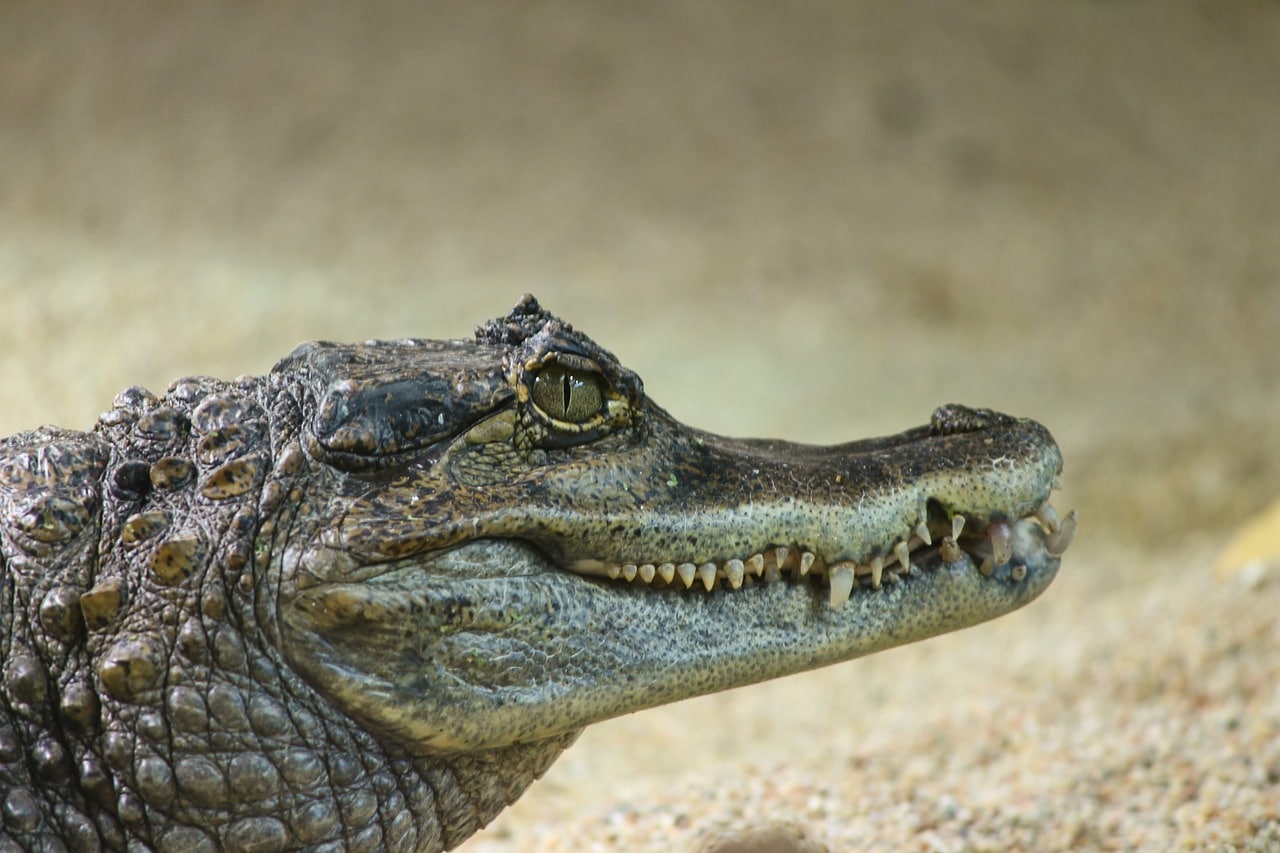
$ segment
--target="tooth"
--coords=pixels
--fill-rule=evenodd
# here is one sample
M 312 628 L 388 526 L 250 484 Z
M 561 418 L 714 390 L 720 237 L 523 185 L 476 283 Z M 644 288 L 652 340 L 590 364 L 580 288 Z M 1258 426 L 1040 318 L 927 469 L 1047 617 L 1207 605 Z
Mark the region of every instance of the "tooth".
M 1036 513 L 1036 517 L 1044 524 L 1047 530 L 1051 533 L 1057 532 L 1060 528 L 1061 524 L 1057 511 L 1047 500 Z
M 829 576 L 830 589 L 829 606 L 833 609 L 841 609 L 849 598 L 854 584 L 854 572 L 849 562 L 836 563 L 830 567 Z
M 644 583 L 651 583 L 655 577 L 656 571 L 656 567 L 652 564 L 645 564 L 639 567 L 639 575 Z
M 1057 476 L 1055 476 L 1052 481 L 1051 485 L 1051 489 L 1057 490 L 1061 490 L 1063 487 L 1061 482 Z
M 958 514 L 951 518 L 952 526 L 952 538 L 958 541 L 965 525 L 965 516 Z
M 1062 521 L 1060 529 L 1047 535 L 1045 539 L 1045 545 L 1050 554 L 1056 557 L 1064 553 L 1073 541 L 1077 526 L 1078 518 L 1076 510 L 1071 510 Z
M 692 563 L 681 563 L 678 568 L 677 571 L 685 587 L 690 589 L 695 578 L 696 568 Z
M 731 559 L 725 563 L 725 573 L 731 588 L 735 590 L 741 588 L 744 576 L 744 565 L 742 560 L 736 559 Z
M 622 571 L 621 567 L 615 564 L 607 566 L 607 574 L 610 579 L 616 579 L 620 577 Z
M 1001 565 L 1007 563 L 1012 557 L 1012 532 L 1009 524 L 1002 522 L 997 522 L 989 525 L 987 533 L 992 545 L 994 562 Z
M 774 565 L 771 564 L 766 566 L 764 573 L 764 578 L 766 582 L 776 582 L 781 581 L 782 577 L 780 570 Z
M 697 571 L 698 578 L 702 581 L 706 590 L 711 591 L 715 583 L 716 572 L 717 566 L 713 563 L 704 563 Z
M 1010 572 L 1010 576 L 1015 582 L 1019 582 L 1026 578 L 1027 571 L 1027 567 L 1024 565 L 1013 566 Z
M 877 556 L 871 559 L 870 565 L 873 588 L 879 588 L 881 584 L 881 580 L 883 571 L 884 561 L 882 557 Z
M 930 532 L 926 523 L 922 520 L 915 528 L 915 533 L 926 546 L 932 545 L 932 541 Z
M 659 574 L 666 583 L 671 583 L 674 577 L 675 571 L 675 566 L 671 563 L 664 563 L 659 567 L 658 572 Z
M 749 572 L 754 575 L 759 576 L 764 573 L 765 563 L 763 554 L 755 554 L 748 559 L 746 564 Z
M 621 574 L 629 582 L 635 579 L 637 572 L 637 566 L 634 564 L 627 564 L 622 567 Z
M 894 546 L 893 552 L 904 570 L 908 570 L 910 565 L 910 553 L 906 542 L 903 541 Z
M 995 569 L 991 557 L 986 557 L 982 562 L 979 568 L 980 573 L 984 576 L 990 577 Z
M 805 576 L 813 567 L 817 557 L 813 553 L 805 551 L 801 554 L 798 571 L 801 577 Z
M 939 549 L 940 555 L 944 562 L 949 563 L 953 563 L 959 561 L 963 553 L 953 538 L 949 536 L 943 538 L 942 542 Z
M 779 546 L 775 548 L 775 561 L 779 569 L 783 569 L 789 557 L 790 549 L 785 546 Z

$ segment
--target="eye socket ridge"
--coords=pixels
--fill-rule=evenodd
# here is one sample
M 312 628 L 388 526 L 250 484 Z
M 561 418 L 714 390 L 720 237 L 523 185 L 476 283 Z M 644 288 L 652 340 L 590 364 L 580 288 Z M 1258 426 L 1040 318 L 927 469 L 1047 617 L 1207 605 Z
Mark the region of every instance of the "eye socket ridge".
M 606 399 L 603 376 L 595 369 L 568 364 L 557 361 L 546 365 L 533 378 L 530 391 L 532 401 L 542 412 L 553 420 L 571 424 L 584 424 L 604 414 Z

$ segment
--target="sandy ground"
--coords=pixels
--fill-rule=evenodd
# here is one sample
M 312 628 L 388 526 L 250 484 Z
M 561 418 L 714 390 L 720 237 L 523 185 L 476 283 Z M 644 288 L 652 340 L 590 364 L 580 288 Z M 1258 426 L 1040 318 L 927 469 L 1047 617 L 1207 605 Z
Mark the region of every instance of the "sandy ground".
M 128 384 L 162 389 L 175 375 L 261 373 L 301 339 L 464 335 L 527 291 L 613 349 L 678 418 L 720 432 L 831 441 L 905 428 L 949 400 L 1036 416 L 1055 431 L 1068 461 L 1060 507 L 1078 507 L 1084 526 L 1055 586 L 1028 610 L 982 628 L 831 669 L 612 721 L 592 728 L 530 793 L 466 848 L 472 851 L 730 849 L 722 830 L 775 826 L 802 849 L 1280 849 L 1280 577 L 1262 570 L 1220 579 L 1208 569 L 1229 535 L 1280 491 L 1280 6 L 1275 3 L 756 3 L 116 4 L 91 10 L 9 0 L 0 18 L 0 434 L 48 422 L 84 427 Z

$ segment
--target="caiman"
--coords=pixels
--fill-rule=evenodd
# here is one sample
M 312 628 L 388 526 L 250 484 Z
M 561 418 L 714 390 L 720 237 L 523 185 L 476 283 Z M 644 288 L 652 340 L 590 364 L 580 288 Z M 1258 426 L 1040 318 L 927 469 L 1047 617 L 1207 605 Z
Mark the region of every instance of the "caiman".
M 591 721 L 849 659 L 984 621 L 1022 606 L 1047 588 L 1075 529 L 1074 514 L 1059 519 L 1048 499 L 1062 460 L 1050 433 L 1031 420 L 951 404 L 937 409 L 928 424 L 893 436 L 826 447 L 722 437 L 683 426 L 645 396 L 639 377 L 527 295 L 508 315 L 479 327 L 474 340 L 303 344 L 264 377 L 178 379 L 161 398 L 135 386 L 121 393 L 89 433 L 44 427 L 0 441 L 0 850 L 442 850 L 458 845 L 519 795 Z

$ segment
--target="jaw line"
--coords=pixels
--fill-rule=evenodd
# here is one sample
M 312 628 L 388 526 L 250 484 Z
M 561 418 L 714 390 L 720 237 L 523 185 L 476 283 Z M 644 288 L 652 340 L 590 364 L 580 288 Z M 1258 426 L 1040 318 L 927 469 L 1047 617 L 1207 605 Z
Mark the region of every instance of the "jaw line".
M 649 592 L 742 596 L 762 586 L 788 585 L 809 588 L 825 596 L 830 588 L 830 606 L 837 610 L 847 599 L 846 591 L 854 595 L 913 584 L 942 565 L 953 569 L 965 564 L 987 578 L 999 572 L 1005 576 L 1028 573 L 1061 556 L 1066 544 L 1054 549 L 1058 542 L 1068 543 L 1075 527 L 1074 513 L 1068 517 L 1069 531 L 1063 531 L 1053 512 L 1055 529 L 1050 530 L 1039 513 L 1011 522 L 995 521 L 976 529 L 971 523 L 959 540 L 936 533 L 931 545 L 912 535 L 909 550 L 903 541 L 889 554 L 861 564 L 851 560 L 826 561 L 813 550 L 799 545 L 763 548 L 750 558 L 718 560 L 699 564 L 618 563 L 594 559 L 579 559 L 562 562 L 546 557 L 563 570 L 597 582 L 605 580 L 634 594 Z M 1003 546 L 1010 554 L 998 564 L 993 542 L 998 533 L 1003 535 Z
M 539 579 L 553 583 L 567 579 L 586 583 L 606 594 L 618 594 L 629 600 L 639 596 L 700 597 L 707 600 L 745 598 L 763 589 L 786 588 L 807 593 L 817 602 L 824 602 L 828 592 L 830 566 L 821 558 L 802 576 L 796 569 L 806 549 L 791 545 L 787 568 L 769 578 L 749 572 L 740 587 L 731 588 L 725 574 L 726 559 L 712 564 L 718 570 L 711 590 L 699 579 L 686 588 L 678 576 L 670 583 L 656 576 L 650 583 L 635 575 L 628 579 L 621 576 L 622 566 L 599 560 L 572 560 L 567 566 L 544 551 L 538 544 L 520 539 L 483 537 L 407 560 L 351 563 L 348 556 L 326 549 L 312 553 L 306 570 L 298 573 L 298 592 L 309 589 L 359 588 L 362 584 L 376 584 L 392 579 L 406 580 L 418 573 L 424 580 L 513 581 Z M 939 541 L 927 546 L 918 540 L 910 550 L 910 571 L 904 571 L 891 554 L 884 562 L 885 583 L 875 585 L 866 571 L 859 569 L 852 590 L 853 597 L 921 585 L 939 567 L 954 571 L 966 570 L 978 575 L 981 562 L 991 557 L 991 544 L 983 535 L 971 536 L 972 529 L 960 541 L 958 559 L 944 562 Z M 1058 563 L 1059 556 L 1046 548 L 1047 532 L 1029 517 L 1009 524 L 1017 545 L 1012 558 L 997 573 L 1008 581 L 1011 568 L 1026 566 L 1031 577 Z M 518 549 L 514 559 L 494 560 L 491 554 L 497 543 Z

